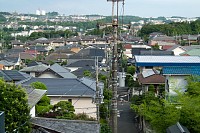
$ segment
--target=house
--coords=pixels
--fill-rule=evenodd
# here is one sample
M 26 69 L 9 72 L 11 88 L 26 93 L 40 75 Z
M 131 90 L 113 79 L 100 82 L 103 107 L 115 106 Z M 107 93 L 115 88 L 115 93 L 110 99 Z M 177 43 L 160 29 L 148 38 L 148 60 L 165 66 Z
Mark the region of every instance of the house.
M 132 45 L 130 44 L 125 44 L 124 47 L 125 50 L 124 53 L 127 57 L 132 58 Z
M 13 70 L 17 64 L 12 62 L 10 62 L 6 60 L 1 60 L 0 63 L 0 65 L 3 65 L 3 68 L 1 69 L 6 70 Z
M 47 96 L 50 98 L 51 102 L 52 105 L 56 104 L 60 101 L 70 101 L 74 107 L 75 111 L 76 114 L 81 113 L 85 113 L 92 117 L 96 118 L 96 105 L 93 101 L 96 93 L 95 89 L 91 87 L 94 84 L 96 84 L 96 82 L 94 82 L 89 85 L 84 84 L 81 80 L 75 78 L 71 79 L 67 78 L 33 78 L 33 77 L 28 80 L 25 80 L 17 83 L 20 84 L 25 85 L 29 85 L 34 82 L 40 82 L 44 83 L 47 87 Z
M 173 51 L 175 56 L 179 55 L 187 51 L 183 46 L 177 45 L 175 45 L 170 48 L 165 51 Z
M 23 47 L 24 45 L 25 44 L 17 40 L 12 40 L 14 41 L 11 41 L 12 48 L 17 47 Z
M 162 93 L 164 90 L 165 89 L 161 90 L 161 86 L 159 85 L 163 85 L 164 87 L 165 83 L 165 77 L 161 75 L 159 71 L 151 69 L 148 69 L 144 70 L 141 74 L 140 72 L 137 76 L 139 84 L 143 85 L 142 86 L 142 90 L 143 92 L 147 92 L 149 88 L 149 85 L 154 85 L 155 90 L 155 94 Z
M 59 65 L 59 64 L 56 63 L 51 66 L 47 66 L 43 64 L 35 66 L 27 67 L 20 70 L 22 72 L 24 72 L 31 75 L 31 76 L 41 78 L 76 78 L 78 77 L 73 74 L 68 70 Z
M 153 37 L 153 38 L 149 40 L 148 45 L 153 46 L 157 45 L 156 44 L 161 47 L 165 45 L 175 45 L 177 42 L 175 38 L 176 37 L 162 36 L 157 36 Z
M 31 122 L 33 126 L 33 129 L 32 129 L 34 133 L 46 132 L 57 133 L 100 133 L 100 124 L 96 121 L 90 121 L 72 120 L 63 119 L 47 118 L 36 117 L 31 119 Z
M 171 96 L 177 95 L 176 94 L 175 90 L 182 92 L 186 91 L 187 87 L 187 77 L 191 75 L 195 75 L 200 76 L 200 66 L 193 66 L 189 64 L 188 64 L 184 66 L 179 65 L 181 66 L 167 66 L 163 67 L 162 72 L 162 73 L 166 78 L 165 85 L 165 89 L 169 94 L 169 99 L 170 97 Z

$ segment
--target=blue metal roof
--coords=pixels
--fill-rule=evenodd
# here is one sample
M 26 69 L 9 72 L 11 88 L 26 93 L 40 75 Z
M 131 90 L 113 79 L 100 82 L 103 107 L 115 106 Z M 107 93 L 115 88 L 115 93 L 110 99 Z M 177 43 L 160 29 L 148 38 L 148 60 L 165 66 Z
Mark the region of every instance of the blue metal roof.
M 162 67 L 167 66 L 200 66 L 200 57 L 198 56 L 135 56 L 136 66 L 158 66 Z
M 163 67 L 162 71 L 163 75 L 200 75 L 200 66 L 174 66 L 170 67 Z

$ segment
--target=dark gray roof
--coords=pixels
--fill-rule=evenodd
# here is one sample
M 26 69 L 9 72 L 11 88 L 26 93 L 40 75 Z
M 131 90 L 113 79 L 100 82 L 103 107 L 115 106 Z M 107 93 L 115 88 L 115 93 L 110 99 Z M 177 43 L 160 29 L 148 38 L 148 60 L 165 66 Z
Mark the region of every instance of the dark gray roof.
M 105 51 L 103 49 L 89 48 L 87 49 L 82 49 L 77 53 L 73 55 L 69 56 L 69 58 L 86 58 L 84 59 L 95 57 L 96 56 L 105 57 Z
M 29 46 L 29 50 L 36 50 L 40 52 L 47 52 L 47 49 L 46 51 L 45 46 L 41 46 L 37 45 L 39 46 L 35 45 L 37 46 Z
M 100 133 L 100 124 L 99 124 L 95 121 L 89 121 L 71 120 L 62 119 L 44 118 L 40 118 L 34 117 L 36 118 L 32 118 L 31 121 L 32 124 L 43 128 L 47 130 L 49 130 L 61 133 Z
M 47 95 L 52 95 L 50 96 L 57 95 L 72 96 L 76 97 L 74 96 L 88 97 L 92 97 L 95 93 L 94 89 L 93 89 L 89 86 L 88 86 L 80 81 L 79 79 L 75 79 L 57 78 L 31 78 L 31 79 L 19 82 L 18 84 L 29 85 L 33 82 L 40 82 L 44 83 L 47 87 Z M 92 83 L 95 84 L 95 83 L 96 82 Z M 92 84 L 91 85 L 92 87 Z
M 92 74 L 95 70 L 94 67 L 88 66 L 84 67 L 82 67 L 72 72 L 74 74 L 78 77 L 81 78 L 79 77 L 84 77 L 84 71 L 86 71 L 86 70 L 91 72 Z
M 69 67 L 80 67 L 78 68 L 83 67 L 88 67 L 88 66 L 92 67 L 93 66 L 94 68 L 95 64 L 95 60 L 89 59 L 91 60 L 79 60 L 75 62 L 68 65 L 66 66 Z
M 56 63 L 54 64 L 51 66 L 50 65 L 50 69 L 59 75 L 64 78 L 77 78 L 77 76 L 73 74 L 67 69 L 63 68 L 63 67 Z
M 0 70 L 0 77 L 1 77 L 6 81 L 20 81 L 26 79 L 26 77 L 22 75 L 19 71 L 13 70 Z
M 131 53 L 132 51 L 132 56 L 136 55 L 140 55 L 140 51 L 144 50 L 148 50 L 145 48 L 132 48 Z
M 140 53 L 140 55 L 174 55 L 174 52 L 173 51 L 169 51 L 155 50 L 141 50 Z

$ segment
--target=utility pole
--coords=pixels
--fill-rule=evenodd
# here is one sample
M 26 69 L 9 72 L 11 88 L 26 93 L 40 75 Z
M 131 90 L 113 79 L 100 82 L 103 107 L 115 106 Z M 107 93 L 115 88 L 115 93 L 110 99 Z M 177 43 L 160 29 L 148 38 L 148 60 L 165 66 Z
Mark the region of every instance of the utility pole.
M 106 0 L 108 1 L 112 1 L 112 16 L 113 20 L 112 18 L 113 34 L 113 40 L 114 46 L 113 44 L 112 66 L 112 93 L 111 110 L 111 119 L 112 133 L 117 133 L 117 126 L 118 128 L 117 119 L 117 96 L 118 98 L 117 93 L 117 75 L 118 59 L 118 53 L 117 49 L 118 33 L 118 5 L 119 1 L 125 1 L 123 0 Z M 117 2 L 117 15 L 115 19 L 114 16 L 115 18 L 114 13 L 114 3 Z
M 96 116 L 97 114 L 97 119 L 98 123 L 100 119 L 99 106 L 101 101 L 100 98 L 100 94 L 98 93 L 100 93 L 98 85 L 99 84 L 98 77 L 98 72 L 99 74 L 98 68 L 99 70 L 98 65 L 98 56 L 96 56 L 95 59 L 96 73 L 96 96 L 95 100 L 97 111 Z
M 117 133 L 117 70 L 118 60 L 117 62 L 118 57 L 117 44 L 117 40 L 118 34 L 117 36 L 118 23 L 117 19 L 114 19 L 112 23 L 112 25 L 114 29 L 113 33 L 114 33 L 113 37 L 114 41 L 113 51 L 112 64 L 112 93 L 113 91 L 112 100 L 112 106 L 111 104 L 112 110 L 112 115 L 111 113 L 112 121 L 112 133 Z

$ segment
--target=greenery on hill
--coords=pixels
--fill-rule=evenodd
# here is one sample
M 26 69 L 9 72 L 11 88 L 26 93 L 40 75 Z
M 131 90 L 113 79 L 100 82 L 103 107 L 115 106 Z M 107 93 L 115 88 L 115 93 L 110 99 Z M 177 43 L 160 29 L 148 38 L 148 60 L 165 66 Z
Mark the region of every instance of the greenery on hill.
M 161 32 L 169 36 L 181 35 L 186 34 L 199 34 L 200 32 L 200 20 L 198 20 L 190 23 L 186 22 L 176 23 L 163 24 L 157 25 L 147 24 L 143 26 L 140 32 L 140 35 L 144 37 L 144 36 L 148 36 L 150 33 L 155 32 Z
M 4 22 L 8 20 L 1 14 L 0 15 L 0 22 Z

